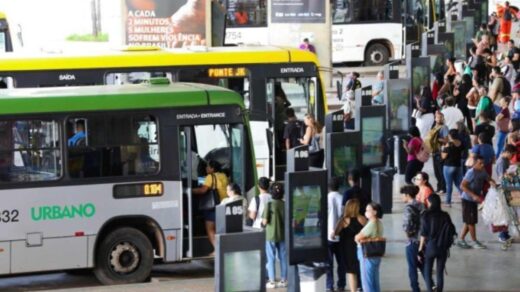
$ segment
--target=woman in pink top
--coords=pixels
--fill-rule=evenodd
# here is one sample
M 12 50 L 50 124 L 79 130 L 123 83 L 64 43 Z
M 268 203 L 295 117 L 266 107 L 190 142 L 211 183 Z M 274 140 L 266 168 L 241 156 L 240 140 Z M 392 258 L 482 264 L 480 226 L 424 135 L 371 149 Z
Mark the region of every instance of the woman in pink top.
M 408 133 L 411 138 L 409 141 L 403 140 L 403 146 L 408 155 L 407 156 L 407 163 L 405 173 L 405 180 L 407 184 L 412 184 L 412 179 L 416 174 L 422 170 L 424 163 L 417 159 L 417 154 L 420 150 L 423 142 L 420 137 L 420 132 L 417 126 L 413 126 L 409 129 Z
M 419 187 L 419 192 L 416 197 L 417 201 L 423 204 L 427 207 L 429 207 L 428 198 L 433 192 L 433 188 L 429 182 L 429 175 L 424 172 L 420 172 L 414 177 L 413 181 L 415 185 Z

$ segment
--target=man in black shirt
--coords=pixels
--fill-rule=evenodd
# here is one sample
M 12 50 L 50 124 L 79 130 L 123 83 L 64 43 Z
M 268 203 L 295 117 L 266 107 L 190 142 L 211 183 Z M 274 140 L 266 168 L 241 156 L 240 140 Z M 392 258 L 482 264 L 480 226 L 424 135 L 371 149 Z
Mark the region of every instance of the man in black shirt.
M 488 116 L 488 112 L 482 111 L 479 116 L 479 120 L 480 122 L 475 128 L 474 135 L 476 136 L 475 138 L 479 136 L 479 134 L 485 132 L 487 135 L 487 137 L 494 137 L 495 133 L 495 127 L 489 122 L 491 122 Z M 490 144 L 492 145 L 492 141 Z
M 301 144 L 298 139 L 302 138 L 304 131 L 304 123 L 296 119 L 295 113 L 293 108 L 287 108 L 285 112 L 288 120 L 285 126 L 284 131 L 283 138 L 285 142 L 285 146 L 286 150 L 302 145 Z
M 515 40 L 509 40 L 508 45 L 508 53 L 507 55 L 510 59 L 514 68 L 518 71 L 520 67 L 520 49 L 515 46 L 514 41 Z

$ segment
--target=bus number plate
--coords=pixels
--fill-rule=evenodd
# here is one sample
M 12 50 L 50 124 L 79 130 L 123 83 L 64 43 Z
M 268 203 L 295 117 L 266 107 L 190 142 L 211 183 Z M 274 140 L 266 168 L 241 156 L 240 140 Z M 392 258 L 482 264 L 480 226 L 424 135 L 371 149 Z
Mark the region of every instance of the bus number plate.
M 19 217 L 19 211 L 15 209 L 11 210 L 1 210 L 0 213 L 0 222 L 3 223 L 8 223 L 19 222 L 18 215 Z

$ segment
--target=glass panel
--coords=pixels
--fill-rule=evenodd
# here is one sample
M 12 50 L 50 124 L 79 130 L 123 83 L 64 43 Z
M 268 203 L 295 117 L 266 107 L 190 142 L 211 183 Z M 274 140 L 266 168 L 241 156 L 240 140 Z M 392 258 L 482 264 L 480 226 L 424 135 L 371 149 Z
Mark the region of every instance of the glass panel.
M 335 24 L 344 23 L 371 22 L 382 21 L 388 21 L 393 20 L 393 4 L 394 0 L 337 0 L 332 3 L 333 11 L 333 21 Z
M 202 125 L 194 127 L 196 144 L 193 148 L 196 149 L 198 156 L 200 157 L 206 162 L 213 160 L 217 161 L 220 165 L 223 173 L 224 173 L 234 181 L 240 184 L 243 173 L 242 162 L 243 161 L 241 145 L 242 147 L 242 131 L 239 126 L 221 125 Z
M 70 138 L 68 139 L 69 171 L 70 176 L 74 178 L 142 175 L 156 173 L 159 169 L 159 151 L 156 121 L 154 117 L 146 115 L 109 115 L 85 118 L 74 118 L 69 120 L 67 129 Z
M 0 53 L 6 52 L 7 48 L 6 37 L 6 33 L 2 31 L 1 33 L 0 31 Z
M 179 82 L 193 82 L 214 85 L 227 88 L 233 90 L 238 93 L 243 97 L 246 108 L 249 108 L 250 104 L 250 83 L 249 79 L 250 73 L 248 69 L 244 67 L 214 67 L 216 68 L 193 69 L 185 69 L 180 71 L 178 76 Z
M 227 0 L 227 26 L 230 27 L 257 26 L 267 26 L 267 19 L 266 0 Z
M 147 82 L 152 78 L 157 77 L 164 77 L 168 78 L 172 83 L 173 81 L 172 74 L 168 72 L 148 72 L 142 71 L 144 72 L 133 72 L 111 73 L 107 74 L 105 78 L 105 84 L 113 85 L 136 84 Z
M 24 182 L 56 180 L 61 176 L 61 162 L 59 138 L 59 124 L 55 121 L 29 120 L 23 120 L 21 121 L 4 121 L 0 122 L 0 135 L 2 138 L 0 141 L 0 182 Z

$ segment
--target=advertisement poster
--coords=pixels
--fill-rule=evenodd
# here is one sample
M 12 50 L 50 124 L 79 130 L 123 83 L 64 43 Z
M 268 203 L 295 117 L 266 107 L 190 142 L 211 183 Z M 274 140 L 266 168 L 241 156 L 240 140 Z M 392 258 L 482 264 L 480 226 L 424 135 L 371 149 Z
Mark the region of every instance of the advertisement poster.
M 271 0 L 271 21 L 274 23 L 325 23 L 325 1 L 307 0 Z
M 130 46 L 156 46 L 164 48 L 176 48 L 197 45 L 206 45 L 206 0 L 126 0 L 126 44 Z

